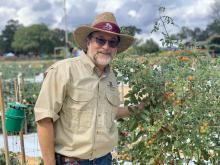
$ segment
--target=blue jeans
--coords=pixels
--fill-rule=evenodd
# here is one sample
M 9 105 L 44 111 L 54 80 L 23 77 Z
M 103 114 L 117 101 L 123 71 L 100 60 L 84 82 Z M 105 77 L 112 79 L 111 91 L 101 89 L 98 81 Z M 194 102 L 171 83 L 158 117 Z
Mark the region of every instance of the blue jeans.
M 99 158 L 97 158 L 93 160 L 84 160 L 76 161 L 75 164 L 73 163 L 66 163 L 62 165 L 66 165 L 112 165 L 112 157 L 111 153 L 107 153 L 109 154 L 103 156 Z

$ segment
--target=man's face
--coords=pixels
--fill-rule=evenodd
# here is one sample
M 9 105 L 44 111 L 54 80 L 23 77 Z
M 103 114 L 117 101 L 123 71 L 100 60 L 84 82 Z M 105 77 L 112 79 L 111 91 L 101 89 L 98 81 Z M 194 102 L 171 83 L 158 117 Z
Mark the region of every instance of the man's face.
M 96 32 L 92 33 L 91 37 L 87 42 L 87 49 L 88 47 L 87 53 L 88 55 L 97 66 L 102 69 L 111 62 L 114 56 L 116 55 L 117 51 L 118 39 L 117 35 L 107 33 L 103 32 Z

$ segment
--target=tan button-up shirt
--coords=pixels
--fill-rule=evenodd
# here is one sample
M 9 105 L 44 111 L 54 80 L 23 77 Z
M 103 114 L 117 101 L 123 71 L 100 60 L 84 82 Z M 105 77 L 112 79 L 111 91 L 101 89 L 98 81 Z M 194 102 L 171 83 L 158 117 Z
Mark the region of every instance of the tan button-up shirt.
M 100 77 L 97 74 L 95 66 L 88 56 L 87 56 L 82 52 L 80 56 L 75 58 L 63 60 L 54 64 L 46 71 L 46 75 L 37 101 L 35 107 L 35 117 L 37 121 L 47 117 L 52 118 L 54 122 L 55 140 L 55 151 L 66 156 L 71 156 L 86 159 L 93 159 L 102 156 L 111 151 L 117 145 L 118 135 L 116 124 L 114 121 L 120 102 L 118 89 L 115 76 L 111 69 L 107 68 L 105 74 Z

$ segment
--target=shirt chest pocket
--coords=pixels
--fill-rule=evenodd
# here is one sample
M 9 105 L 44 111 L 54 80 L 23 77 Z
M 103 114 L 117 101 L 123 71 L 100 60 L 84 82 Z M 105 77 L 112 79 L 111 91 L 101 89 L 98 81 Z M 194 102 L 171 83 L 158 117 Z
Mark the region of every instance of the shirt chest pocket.
M 114 122 L 116 114 L 118 110 L 118 108 L 120 104 L 119 92 L 116 90 L 107 89 L 106 92 L 106 107 L 105 111 L 106 115 L 106 120 L 105 118 L 107 128 L 111 128 Z
M 74 126 L 78 128 L 77 129 L 87 128 L 91 126 L 92 119 L 93 113 L 93 99 L 94 93 L 91 91 L 83 89 L 79 89 L 77 88 L 72 91 L 74 92 L 69 93 L 69 96 L 67 100 L 67 109 L 71 114 Z

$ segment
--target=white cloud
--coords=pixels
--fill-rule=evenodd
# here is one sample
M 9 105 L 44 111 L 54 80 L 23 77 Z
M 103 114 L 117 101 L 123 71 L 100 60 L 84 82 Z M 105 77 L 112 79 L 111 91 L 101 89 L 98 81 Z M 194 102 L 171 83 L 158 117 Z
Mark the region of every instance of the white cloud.
M 17 12 L 17 16 L 14 18 L 20 21 L 19 22 L 26 26 L 33 24 L 37 22 L 38 18 L 37 18 L 38 16 L 34 14 L 34 13 L 29 7 L 25 7 L 21 9 Z
M 7 22 L 8 20 L 9 22 L 9 20 L 14 18 L 14 15 L 16 15 L 16 10 L 12 8 L 8 8 L 0 7 L 0 21 L 1 19 L 0 24 L 0 33 L 1 35 L 1 31 L 2 31 L 4 27 Z
M 8 8 L 0 7 L 0 15 L 1 21 L 5 21 L 6 20 L 7 21 L 15 16 L 13 15 L 16 15 L 16 10 L 12 8 Z
M 129 16 L 135 18 L 140 18 L 140 14 L 139 14 L 134 10 L 130 10 L 128 13 Z
M 211 1 L 203 0 L 199 0 L 201 1 L 196 1 L 190 6 L 185 7 L 185 12 L 182 13 L 182 18 L 186 20 L 189 19 L 193 19 L 198 18 L 198 16 L 201 18 L 208 16 L 210 7 Z
M 112 1 L 108 0 L 101 0 L 103 1 L 98 1 L 97 6 L 98 7 L 94 10 L 98 13 L 102 13 L 101 12 L 107 11 L 115 13 L 119 8 L 120 10 L 125 1 L 123 0 L 118 1 L 120 0 L 110 0 Z
M 210 22 L 209 15 L 211 11 L 211 6 L 214 2 L 214 0 L 208 0 L 210 1 L 204 0 L 194 0 L 196 1 L 192 1 L 189 5 L 177 6 L 179 7 L 173 5 L 168 8 L 168 10 L 167 14 L 172 17 L 174 18 L 175 23 L 181 27 L 182 26 L 187 26 L 191 28 L 199 27 L 201 28 L 205 28 L 206 24 Z

